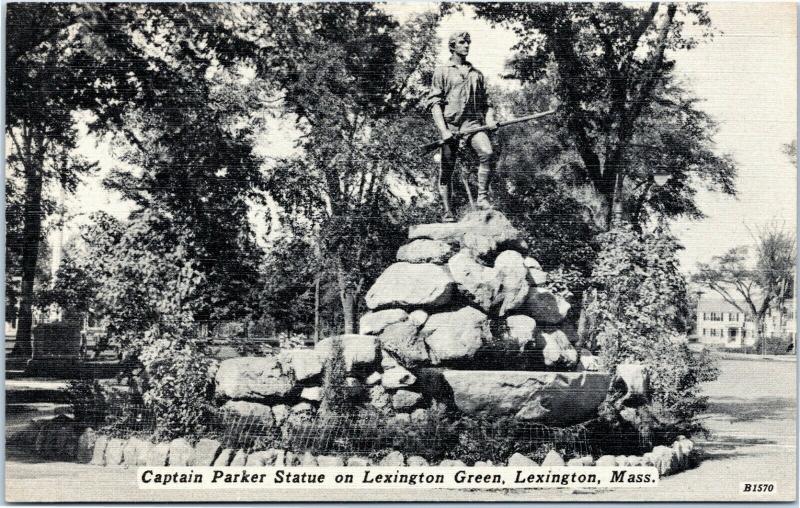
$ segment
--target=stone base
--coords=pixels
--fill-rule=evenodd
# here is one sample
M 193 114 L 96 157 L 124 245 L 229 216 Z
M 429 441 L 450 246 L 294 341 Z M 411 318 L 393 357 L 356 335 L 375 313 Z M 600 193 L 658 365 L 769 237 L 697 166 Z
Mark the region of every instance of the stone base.
M 467 414 L 495 417 L 504 416 L 515 416 L 520 420 L 551 425 L 565 426 L 583 422 L 595 416 L 598 407 L 605 399 L 611 377 L 607 372 L 547 372 L 525 371 L 487 371 L 463 370 L 425 369 L 430 371 L 438 370 L 445 384 L 431 389 L 440 396 L 445 389 L 457 408 Z M 428 378 L 434 377 L 428 372 Z

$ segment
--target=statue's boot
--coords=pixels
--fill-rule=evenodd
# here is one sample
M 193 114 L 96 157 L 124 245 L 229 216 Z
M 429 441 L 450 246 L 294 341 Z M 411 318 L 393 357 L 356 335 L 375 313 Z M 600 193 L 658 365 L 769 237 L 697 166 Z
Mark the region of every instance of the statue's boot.
M 441 197 L 444 210 L 444 214 L 442 220 L 446 223 L 451 223 L 456 221 L 450 207 L 450 189 L 449 185 L 439 185 L 439 192 Z
M 478 169 L 478 192 L 476 204 L 478 209 L 487 210 L 491 210 L 495 207 L 488 201 L 488 190 L 491 177 L 491 170 L 489 166 L 481 164 Z

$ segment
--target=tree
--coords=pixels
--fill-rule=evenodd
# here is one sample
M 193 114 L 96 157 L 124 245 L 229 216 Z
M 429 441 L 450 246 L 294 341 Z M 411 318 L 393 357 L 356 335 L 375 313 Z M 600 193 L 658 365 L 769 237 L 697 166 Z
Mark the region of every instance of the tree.
M 694 281 L 715 291 L 727 302 L 752 319 L 755 326 L 757 344 L 764 339 L 764 320 L 770 308 L 779 307 L 794 293 L 794 269 L 796 257 L 795 240 L 794 235 L 772 226 L 760 230 L 755 238 L 755 245 L 734 247 L 722 255 L 713 257 L 711 263 L 702 263 L 698 265 L 698 271 L 693 278 Z
M 680 272 L 676 253 L 679 247 L 675 239 L 663 229 L 641 233 L 628 226 L 622 226 L 600 236 L 602 244 L 590 282 L 597 291 L 597 296 L 589 305 L 587 311 L 596 324 L 594 338 L 599 345 L 601 358 L 610 371 L 623 362 L 642 363 L 650 371 L 652 398 L 646 406 L 639 409 L 633 422 L 642 433 L 659 442 L 671 442 L 678 434 L 693 432 L 703 428 L 696 417 L 706 406 L 707 398 L 700 395 L 700 382 L 714 380 L 719 372 L 705 355 L 696 356 L 677 340 L 681 335 L 679 328 L 680 316 L 687 300 L 685 280 Z
M 302 12 L 287 12 L 272 22 L 297 27 L 291 33 L 294 39 L 292 48 L 301 53 L 286 76 L 277 75 L 286 109 L 293 114 L 302 133 L 298 148 L 301 155 L 277 163 L 271 176 L 270 194 L 287 213 L 288 221 L 308 221 L 321 250 L 321 258 L 328 260 L 339 289 L 346 334 L 355 331 L 359 300 L 369 282 L 393 255 L 402 238 L 408 198 L 400 188 L 402 184 L 418 184 L 420 177 L 430 175 L 430 163 L 421 159 L 416 146 L 421 144 L 426 123 L 417 107 L 424 92 L 421 82 L 432 73 L 438 13 L 426 13 L 412 18 L 402 26 L 372 4 L 322 4 L 303 7 Z M 314 31 L 302 29 L 310 25 L 316 27 Z
M 691 201 L 692 186 L 688 184 L 689 174 L 693 172 L 713 188 L 733 194 L 734 167 L 729 157 L 715 155 L 712 142 L 713 121 L 695 108 L 697 100 L 674 84 L 672 52 L 693 49 L 700 42 L 684 27 L 690 22 L 702 29 L 703 37 L 711 35 L 709 16 L 701 4 L 651 4 L 646 8 L 615 3 L 592 4 L 572 3 L 481 3 L 474 6 L 477 14 L 493 23 L 513 28 L 521 40 L 514 48 L 520 51 L 509 63 L 513 77 L 549 90 L 560 103 L 560 112 L 546 123 L 564 126 L 559 142 L 575 151 L 576 159 L 569 163 L 581 182 L 590 184 L 604 204 L 606 229 L 610 229 L 613 217 L 625 215 L 640 222 L 644 202 L 658 208 L 673 202 L 668 194 L 677 194 L 685 198 L 674 207 L 673 214 L 699 215 Z M 647 197 L 654 167 L 661 167 L 673 175 L 666 193 L 657 192 Z M 633 189 L 640 191 L 628 197 Z
M 96 94 L 96 76 L 88 70 L 99 67 L 91 50 L 84 43 L 79 20 L 84 7 L 72 4 L 13 4 L 7 9 L 6 84 L 6 138 L 10 146 L 7 166 L 11 172 L 21 175 L 24 187 L 20 208 L 21 233 L 17 236 L 6 237 L 12 253 L 18 250 L 20 281 L 17 339 L 11 355 L 25 357 L 31 354 L 32 311 L 39 247 L 43 237 L 42 220 L 52 208 L 44 197 L 48 184 L 54 181 L 68 192 L 74 192 L 81 175 L 93 170 L 93 166 L 71 154 L 77 137 L 72 116 L 79 109 L 91 107 L 102 93 Z

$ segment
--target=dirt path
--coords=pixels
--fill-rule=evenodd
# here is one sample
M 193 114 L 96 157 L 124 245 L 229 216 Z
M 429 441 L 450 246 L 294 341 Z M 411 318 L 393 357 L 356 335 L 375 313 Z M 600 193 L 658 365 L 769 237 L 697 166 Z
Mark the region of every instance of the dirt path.
M 712 403 L 706 423 L 714 434 L 702 444 L 706 458 L 696 469 L 663 479 L 658 487 L 645 490 L 624 490 L 584 493 L 551 490 L 491 492 L 439 491 L 372 491 L 361 493 L 342 491 L 162 491 L 158 492 L 137 490 L 135 483 L 135 469 L 106 468 L 68 463 L 35 463 L 11 456 L 6 463 L 6 501 L 216 501 L 339 500 L 380 501 L 419 500 L 465 501 L 470 500 L 524 501 L 690 500 L 694 501 L 753 500 L 788 501 L 796 497 L 796 419 L 796 365 L 792 362 L 724 360 L 720 379 L 705 387 Z M 778 489 L 769 497 L 738 495 L 739 483 L 745 481 L 774 481 Z

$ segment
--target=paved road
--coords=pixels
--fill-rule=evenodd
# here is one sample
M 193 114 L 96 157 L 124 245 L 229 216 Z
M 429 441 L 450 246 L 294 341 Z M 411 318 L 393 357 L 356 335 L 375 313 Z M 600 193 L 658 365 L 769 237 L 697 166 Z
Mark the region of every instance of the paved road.
M 140 491 L 135 486 L 135 471 L 131 469 L 100 467 L 62 463 L 33 463 L 11 457 L 6 464 L 6 501 L 230 501 L 323 500 L 327 501 L 344 500 L 374 501 L 421 500 L 463 501 L 470 500 L 538 501 L 679 500 L 712 501 L 793 500 L 796 496 L 796 419 L 796 364 L 789 362 L 724 360 L 720 379 L 705 388 L 712 401 L 706 424 L 714 434 L 702 444 L 706 458 L 696 469 L 663 479 L 658 487 L 645 490 L 622 490 L 586 493 L 571 493 L 555 490 L 489 492 L 441 491 L 370 491 L 367 496 L 344 491 L 190 491 L 160 491 L 157 499 L 152 491 Z M 738 494 L 739 483 L 746 481 L 775 481 L 779 487 L 773 496 L 761 498 Z

